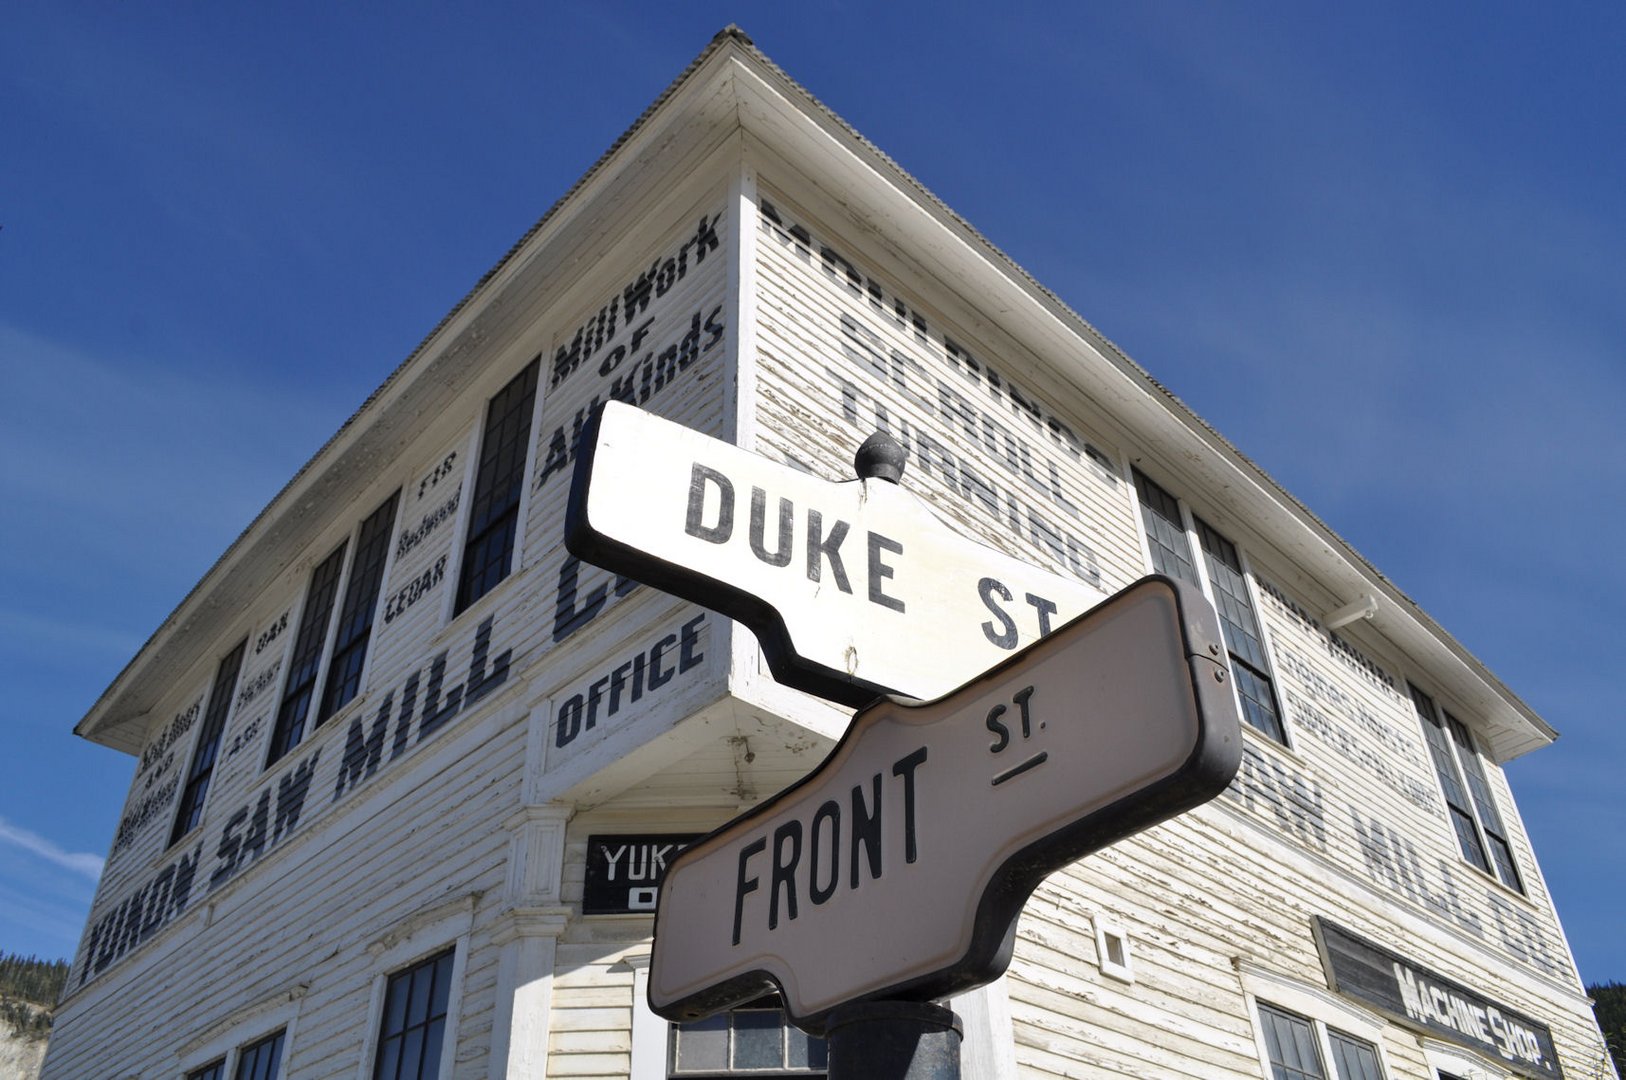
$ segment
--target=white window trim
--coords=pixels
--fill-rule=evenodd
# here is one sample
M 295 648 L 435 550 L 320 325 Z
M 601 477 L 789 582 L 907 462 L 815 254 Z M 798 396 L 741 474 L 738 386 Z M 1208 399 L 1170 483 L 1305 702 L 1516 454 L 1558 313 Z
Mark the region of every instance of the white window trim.
M 633 991 L 629 1080 L 666 1080 L 667 1022 L 653 1012 L 648 1003 L 648 989 L 650 953 L 625 955 L 624 960 L 633 970 Z
M 1432 1071 L 1430 1080 L 1437 1076 L 1442 1070 L 1463 1080 L 1507 1080 L 1511 1075 L 1502 1068 L 1462 1047 L 1425 1037 L 1421 1039 L 1424 1059 Z
M 223 1061 L 222 1076 L 228 1079 L 234 1075 L 241 1049 L 281 1029 L 284 1033 L 282 1062 L 278 1080 L 289 1077 L 288 1064 L 295 1037 L 300 1008 L 310 985 L 297 983 L 214 1024 L 181 1048 L 172 1071 L 177 1076 L 184 1076 L 217 1060 Z
M 461 1012 L 461 998 L 473 919 L 472 902 L 465 898 L 449 905 L 460 909 L 447 914 L 433 910 L 405 920 L 399 930 L 384 935 L 368 944 L 367 950 L 373 957 L 369 1005 L 361 1057 L 356 1070 L 357 1080 L 371 1080 L 388 982 L 392 975 L 451 946 L 454 956 L 438 1076 L 450 1078 L 455 1061 L 458 1022 Z
M 1328 1031 L 1329 1027 L 1369 1042 L 1375 1049 L 1383 1076 L 1391 1080 L 1400 1079 L 1387 1057 L 1384 1035 L 1389 1025 L 1382 1018 L 1327 990 L 1245 963 L 1240 973 L 1250 1023 L 1263 1076 L 1272 1076 L 1269 1056 L 1259 1012 L 1261 1003 L 1294 1013 L 1311 1021 L 1328 1080 L 1337 1080 Z

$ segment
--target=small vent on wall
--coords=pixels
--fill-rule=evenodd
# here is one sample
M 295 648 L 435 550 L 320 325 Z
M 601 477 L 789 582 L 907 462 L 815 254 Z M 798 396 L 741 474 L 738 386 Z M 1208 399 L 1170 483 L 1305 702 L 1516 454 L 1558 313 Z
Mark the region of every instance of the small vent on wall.
M 1134 982 L 1130 939 L 1122 927 L 1110 919 L 1099 915 L 1093 919 L 1096 942 L 1098 965 L 1102 974 L 1126 982 Z

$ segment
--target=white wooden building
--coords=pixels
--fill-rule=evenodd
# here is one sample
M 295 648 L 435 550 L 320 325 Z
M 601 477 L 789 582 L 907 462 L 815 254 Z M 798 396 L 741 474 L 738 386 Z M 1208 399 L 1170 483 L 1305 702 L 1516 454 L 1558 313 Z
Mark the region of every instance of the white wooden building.
M 46 1077 L 637 1077 L 816 1074 L 820 1051 L 759 1008 L 677 1034 L 645 1004 L 654 882 L 674 846 L 712 829 L 817 765 L 852 713 L 773 681 L 754 637 L 725 618 L 572 559 L 561 546 L 562 515 L 580 429 L 595 403 L 617 398 L 827 479 L 850 479 L 856 445 L 884 429 L 909 450 L 903 485 L 965 535 L 1110 594 L 1156 569 L 1200 584 L 1224 616 L 1246 739 L 1242 771 L 1220 799 L 1055 874 L 1028 903 L 1008 975 L 962 998 L 966 1076 L 1459 1078 L 1614 1076 L 1501 764 L 1550 743 L 1555 732 L 1370 564 L 1110 343 L 732 30 L 721 35 L 443 321 L 249 526 L 122 672 L 75 730 L 135 758 L 134 778 L 56 1022 Z M 1015 599 L 990 630 L 1032 640 L 1044 611 Z

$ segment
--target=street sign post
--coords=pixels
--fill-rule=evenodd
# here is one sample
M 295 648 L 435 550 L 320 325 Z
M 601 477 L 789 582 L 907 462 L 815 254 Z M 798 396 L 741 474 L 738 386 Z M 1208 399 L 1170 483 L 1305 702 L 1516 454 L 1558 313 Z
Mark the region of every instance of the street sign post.
M 937 701 L 884 698 L 861 710 L 825 763 L 797 784 L 686 849 L 666 871 L 657 907 L 648 999 L 656 1012 L 673 1021 L 696 1019 L 778 988 L 792 1020 L 808 1031 L 823 1032 L 833 1009 L 859 1000 L 928 1001 L 996 979 L 1008 964 L 1021 906 L 1044 876 L 1079 857 L 1211 799 L 1229 783 L 1240 762 L 1241 736 L 1217 618 L 1202 594 L 1183 582 L 1156 576 L 1144 579 Z
M 566 522 L 566 543 L 573 555 L 734 617 L 755 631 L 776 680 L 857 708 L 883 692 L 935 699 L 1105 599 L 1105 593 L 1081 580 L 1045 571 L 966 538 L 903 488 L 883 480 L 825 481 L 619 402 L 611 401 L 582 434 Z

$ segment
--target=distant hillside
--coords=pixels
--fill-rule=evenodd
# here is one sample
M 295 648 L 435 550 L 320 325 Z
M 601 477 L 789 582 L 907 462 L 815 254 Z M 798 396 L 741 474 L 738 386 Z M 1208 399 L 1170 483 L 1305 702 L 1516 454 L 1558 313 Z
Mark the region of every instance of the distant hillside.
M 1593 998 L 1595 1014 L 1613 1058 L 1617 1071 L 1626 1078 L 1626 984 L 1611 981 L 1588 986 L 1587 994 Z
M 54 1008 L 66 981 L 69 965 L 66 961 L 49 961 L 12 954 L 0 954 L 0 1078 L 26 1080 L 38 1075 L 48 1041 Z
M 16 1035 L 44 1037 L 49 1034 L 51 1014 L 62 992 L 70 966 L 67 961 L 48 961 L 32 955 L 25 957 L 18 954 L 0 953 L 0 1016 Z M 25 1004 L 44 1008 L 24 1008 Z

